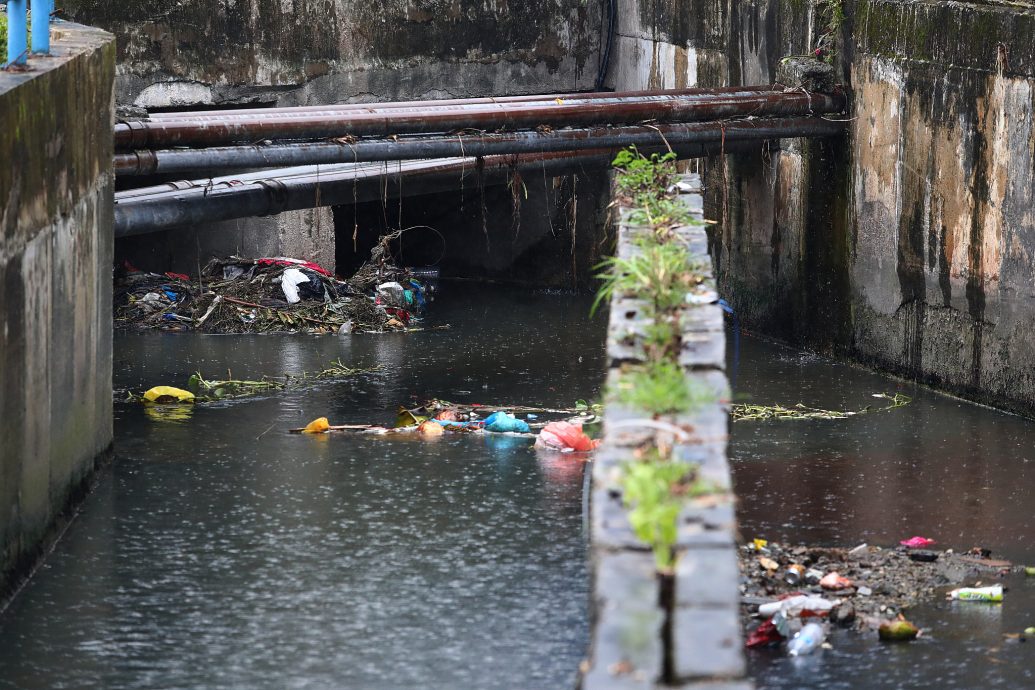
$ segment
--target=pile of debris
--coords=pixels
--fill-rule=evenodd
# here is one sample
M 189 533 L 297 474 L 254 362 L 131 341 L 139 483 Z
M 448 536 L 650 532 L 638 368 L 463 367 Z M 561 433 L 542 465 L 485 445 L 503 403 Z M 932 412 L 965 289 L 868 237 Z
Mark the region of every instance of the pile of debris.
M 795 654 L 795 639 L 811 622 L 822 621 L 839 626 L 878 632 L 882 640 L 913 639 L 920 631 L 903 619 L 903 611 L 923 601 L 948 593 L 949 588 L 967 584 L 984 585 L 993 584 L 1012 569 L 1012 563 L 992 559 L 986 550 L 976 549 L 964 553 L 928 549 L 932 541 L 915 536 L 896 548 L 888 549 L 864 544 L 851 549 L 789 546 L 757 540 L 739 549 L 741 575 L 742 615 L 748 631 L 747 643 L 749 647 L 777 645 L 787 641 L 789 653 Z M 956 590 L 955 598 L 966 598 L 958 594 L 975 590 Z
M 411 324 L 423 314 L 433 295 L 433 286 L 426 280 L 427 270 L 421 274 L 395 266 L 376 253 L 350 280 L 340 280 L 318 264 L 288 257 L 244 258 L 233 256 L 210 261 L 196 281 L 186 275 L 173 273 L 158 274 L 141 271 L 125 262 L 115 285 L 115 324 L 127 329 L 180 331 L 191 330 L 218 333 L 343 333 L 411 330 Z

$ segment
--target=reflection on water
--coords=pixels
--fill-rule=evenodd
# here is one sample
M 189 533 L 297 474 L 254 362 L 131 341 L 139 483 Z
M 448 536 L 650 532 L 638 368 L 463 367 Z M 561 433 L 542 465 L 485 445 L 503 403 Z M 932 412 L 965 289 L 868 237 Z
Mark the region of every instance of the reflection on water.
M 431 318 L 454 325 L 452 330 L 409 335 L 285 337 L 154 334 L 117 337 L 116 386 L 137 390 L 159 384 L 182 385 L 191 372 L 242 377 L 316 371 L 335 359 L 360 367 L 382 366 L 379 372 L 282 395 L 202 406 L 177 424 L 153 420 L 143 406 L 119 404 L 116 410 L 117 461 L 38 576 L 0 619 L 0 688 L 288 687 L 345 688 L 570 688 L 587 643 L 585 547 L 582 526 L 582 464 L 536 453 L 522 439 L 457 435 L 426 442 L 415 438 L 343 435 L 295 436 L 284 432 L 325 414 L 334 423 L 392 423 L 397 405 L 435 396 L 482 403 L 502 401 L 557 406 L 597 396 L 604 368 L 602 319 L 586 324 L 587 300 L 566 296 L 446 288 Z
M 1035 422 L 996 412 L 850 366 L 747 338 L 742 340 L 738 394 L 755 403 L 807 404 L 828 409 L 859 409 L 875 403 L 872 394 L 902 392 L 915 398 L 908 407 L 841 420 L 742 422 L 733 425 L 730 450 L 742 535 L 781 541 L 831 545 L 892 544 L 916 534 L 932 537 L 944 548 L 988 547 L 999 557 L 1035 564 L 1035 515 L 1030 498 L 1035 488 Z M 910 619 L 926 631 L 924 638 L 906 645 L 881 644 L 876 638 L 833 631 L 833 648 L 815 657 L 791 660 L 778 650 L 748 651 L 749 662 L 759 688 L 1035 688 L 1035 643 L 1004 642 L 1002 634 L 1035 625 L 1035 579 L 1012 575 L 1006 582 L 1009 589 L 1001 606 L 954 602 L 933 602 L 910 612 Z

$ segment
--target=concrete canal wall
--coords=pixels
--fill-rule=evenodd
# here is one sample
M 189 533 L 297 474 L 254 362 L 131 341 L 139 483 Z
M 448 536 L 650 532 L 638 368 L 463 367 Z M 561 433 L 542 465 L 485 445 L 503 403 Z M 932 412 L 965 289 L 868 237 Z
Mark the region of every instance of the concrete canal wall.
M 822 44 L 831 56 L 837 78 L 852 88 L 851 129 L 844 142 L 793 142 L 710 162 L 707 214 L 719 222 L 713 245 L 721 289 L 747 326 L 804 345 L 838 353 L 1002 407 L 1035 414 L 1035 346 L 1027 336 L 1035 325 L 1035 191 L 1035 41 L 1035 5 L 1029 3 L 851 0 L 816 3 L 799 0 L 631 0 L 625 3 L 610 81 L 615 87 L 750 84 L 775 80 L 783 56 L 807 54 Z
M 112 309 L 111 305 L 112 217 L 111 129 L 113 117 L 114 41 L 110 33 L 59 22 L 50 57 L 30 57 L 27 72 L 0 72 L 0 183 L 0 495 L 0 602 L 17 583 L 17 576 L 38 556 L 41 547 L 112 442 Z
M 389 0 L 381 3 L 356 0 L 260 0 L 252 1 L 170 0 L 124 3 L 70 0 L 61 7 L 77 21 L 108 29 L 118 37 L 117 98 L 118 104 L 150 109 L 231 106 L 281 106 L 451 98 L 592 90 L 599 70 L 601 26 L 600 2 L 582 0 Z M 212 224 L 119 241 L 118 254 L 143 268 L 193 273 L 213 255 L 285 255 L 305 257 L 332 268 L 335 264 L 335 222 L 331 207 L 268 217 Z M 503 219 L 489 230 L 497 238 L 492 254 L 464 276 L 475 277 L 494 270 L 503 261 L 516 270 L 529 261 L 527 253 L 512 247 L 509 200 L 489 207 L 486 216 Z M 521 242 L 538 245 L 551 257 L 554 244 L 570 245 L 579 240 L 572 222 L 524 222 Z M 564 191 L 563 207 L 578 195 L 584 208 L 606 197 L 583 183 L 581 192 Z M 463 245 L 480 218 L 464 227 L 439 226 L 455 246 Z M 403 199 L 404 218 L 420 215 L 427 200 Z M 567 257 L 557 263 L 556 274 L 573 261 Z M 343 247 L 350 247 L 353 228 L 349 225 Z
M 666 579 L 657 574 L 654 555 L 632 530 L 620 478 L 626 465 L 637 461 L 637 449 L 658 438 L 656 430 L 641 424 L 649 414 L 624 407 L 611 400 L 607 403 L 604 420 L 604 441 L 594 458 L 591 496 L 592 636 L 590 659 L 581 682 L 582 690 L 610 690 L 665 687 L 718 690 L 749 690 L 739 618 L 739 573 L 736 555 L 736 525 L 730 473 L 726 455 L 728 432 L 728 384 L 725 373 L 725 337 L 722 310 L 715 302 L 714 279 L 709 277 L 711 301 L 685 309 L 682 319 L 682 349 L 678 359 L 685 376 L 702 389 L 715 392 L 714 400 L 689 414 L 664 417 L 660 420 L 690 430 L 690 436 L 674 443 L 672 458 L 698 466 L 698 477 L 710 487 L 710 493 L 685 501 L 678 518 L 674 573 Z M 614 383 L 622 365 L 645 362 L 644 341 L 651 318 L 648 302 L 618 295 L 611 301 L 608 337 L 609 382 Z M 701 225 L 679 228 L 677 241 L 689 245 L 692 258 L 710 266 L 706 233 Z M 618 240 L 618 256 L 628 257 L 642 250 L 634 243 L 639 234 L 650 230 L 630 224 L 628 209 L 622 209 Z M 699 176 L 689 175 L 684 180 L 694 191 L 680 197 L 698 219 L 704 215 Z

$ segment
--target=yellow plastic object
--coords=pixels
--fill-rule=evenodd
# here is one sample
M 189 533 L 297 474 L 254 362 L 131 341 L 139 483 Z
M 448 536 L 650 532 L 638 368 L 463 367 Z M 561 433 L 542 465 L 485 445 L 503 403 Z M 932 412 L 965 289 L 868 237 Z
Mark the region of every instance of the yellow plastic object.
M 769 541 L 759 538 L 753 539 L 753 545 L 755 550 L 759 551 L 767 547 Z
M 185 390 L 169 386 L 157 386 L 150 389 L 143 394 L 143 398 L 146 402 L 159 403 L 193 403 L 195 399 L 194 394 Z
M 303 433 L 312 434 L 318 434 L 328 432 L 330 427 L 328 418 L 322 417 L 312 421 L 304 428 Z

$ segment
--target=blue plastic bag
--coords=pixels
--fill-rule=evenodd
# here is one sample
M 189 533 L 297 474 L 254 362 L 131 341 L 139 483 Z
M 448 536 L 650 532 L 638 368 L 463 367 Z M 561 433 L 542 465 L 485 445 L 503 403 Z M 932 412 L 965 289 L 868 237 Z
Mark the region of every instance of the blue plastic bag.
M 513 432 L 526 433 L 530 432 L 530 428 L 526 422 L 518 419 L 508 413 L 500 411 L 492 414 L 485 421 L 485 430 L 495 432 Z

